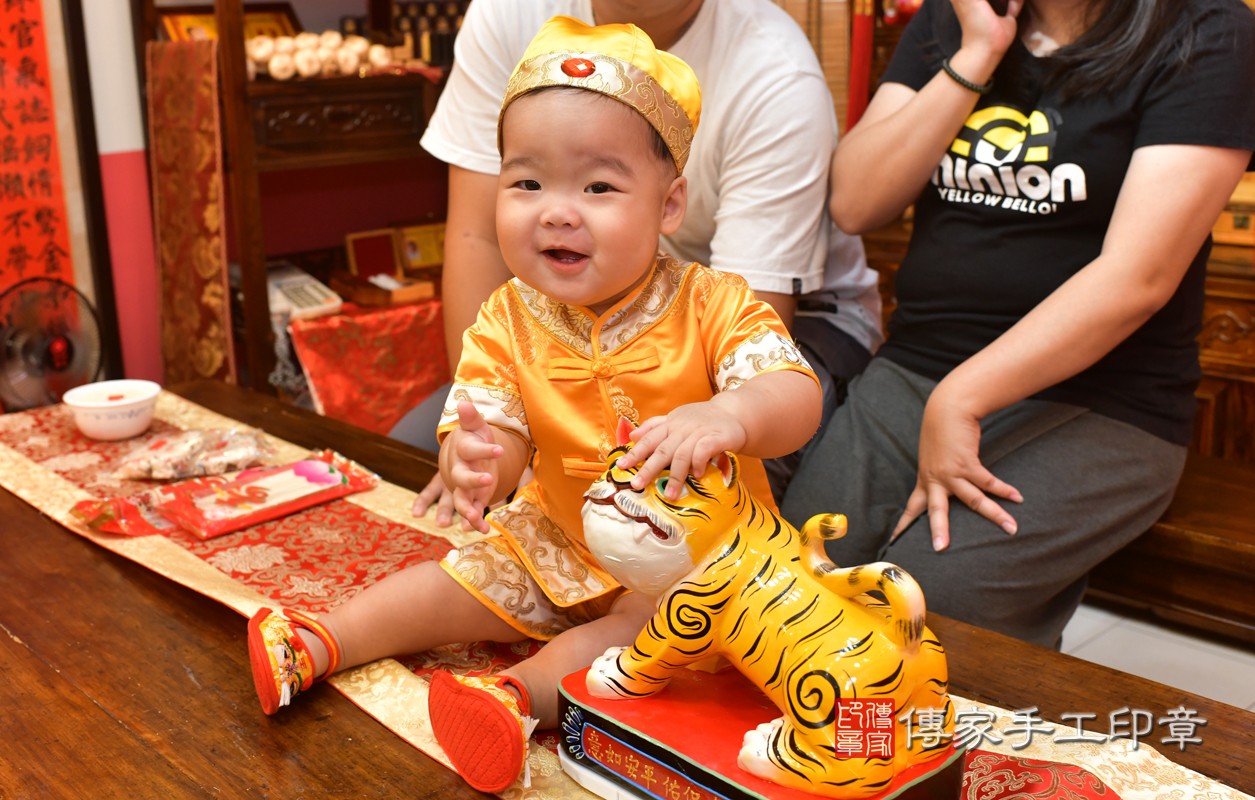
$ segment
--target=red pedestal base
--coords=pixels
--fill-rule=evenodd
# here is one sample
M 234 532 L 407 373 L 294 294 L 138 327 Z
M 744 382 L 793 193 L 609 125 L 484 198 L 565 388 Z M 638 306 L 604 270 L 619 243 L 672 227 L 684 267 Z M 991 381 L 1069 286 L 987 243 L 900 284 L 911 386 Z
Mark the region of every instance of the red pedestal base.
M 584 669 L 567 677 L 561 685 L 562 730 L 559 753 L 565 770 L 584 787 L 605 798 L 664 797 L 792 800 L 817 796 L 766 781 L 743 770 L 736 763 L 744 732 L 779 716 L 779 711 L 759 690 L 733 669 L 712 673 L 683 670 L 664 692 L 641 700 L 604 700 L 587 694 Z M 875 800 L 954 800 L 962 795 L 964 753 L 953 751 L 947 756 L 900 774 L 888 790 L 875 796 Z

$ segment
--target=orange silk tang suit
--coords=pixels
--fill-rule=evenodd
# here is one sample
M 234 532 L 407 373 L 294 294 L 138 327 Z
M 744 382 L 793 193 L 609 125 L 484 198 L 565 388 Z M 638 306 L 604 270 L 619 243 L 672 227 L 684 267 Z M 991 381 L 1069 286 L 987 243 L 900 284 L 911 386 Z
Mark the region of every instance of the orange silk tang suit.
M 661 255 L 643 284 L 599 317 L 586 308 L 560 304 L 514 278 L 493 293 L 464 337 L 463 352 L 439 428 L 441 440 L 457 425 L 456 404 L 469 399 L 492 427 L 523 438 L 533 449 L 532 478 L 508 505 L 494 510 L 488 518 L 493 530 L 507 538 L 519 559 L 557 606 L 568 606 L 604 595 L 620 586 L 600 567 L 585 545 L 581 516 L 584 493 L 605 468 L 607 455 L 615 447 L 618 422 L 623 416 L 636 425 L 686 404 L 708 400 L 719 392 L 733 390 L 757 374 L 787 369 L 815 376 L 772 307 L 756 298 L 742 277 Z M 741 457 L 742 477 L 756 496 L 774 506 L 761 460 Z

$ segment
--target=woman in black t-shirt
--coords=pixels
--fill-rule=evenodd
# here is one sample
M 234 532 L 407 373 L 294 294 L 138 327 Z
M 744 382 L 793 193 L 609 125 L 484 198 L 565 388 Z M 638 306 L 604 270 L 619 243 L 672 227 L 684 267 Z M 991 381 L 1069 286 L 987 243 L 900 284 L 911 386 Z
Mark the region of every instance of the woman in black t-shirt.
M 1197 346 L 1210 229 L 1249 162 L 1255 145 L 1255 15 L 1239 0 L 1011 0 L 1005 16 L 984 0 L 927 0 L 909 25 L 862 121 L 843 139 L 834 158 L 831 214 L 843 229 L 856 233 L 887 223 L 914 203 L 914 231 L 897 278 L 898 305 L 885 344 L 800 469 L 783 501 L 784 514 L 797 525 L 816 512 L 841 511 L 850 517 L 851 533 L 830 550 L 838 564 L 885 559 L 903 566 L 923 585 L 931 609 L 1053 647 L 1080 599 L 1088 569 L 1148 528 L 1168 504 L 1183 466 L 1199 372 Z

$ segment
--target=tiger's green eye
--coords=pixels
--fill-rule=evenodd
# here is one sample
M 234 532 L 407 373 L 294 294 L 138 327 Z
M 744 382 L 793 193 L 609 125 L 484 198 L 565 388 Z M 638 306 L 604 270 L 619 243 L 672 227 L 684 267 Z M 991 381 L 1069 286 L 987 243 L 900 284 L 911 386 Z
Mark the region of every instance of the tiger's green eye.
M 670 480 L 668 476 L 662 476 L 657 479 L 655 485 L 657 492 L 664 497 L 666 497 L 666 493 Z M 689 495 L 689 491 L 686 482 L 680 482 L 680 487 L 676 496 L 675 500 L 681 500 Z

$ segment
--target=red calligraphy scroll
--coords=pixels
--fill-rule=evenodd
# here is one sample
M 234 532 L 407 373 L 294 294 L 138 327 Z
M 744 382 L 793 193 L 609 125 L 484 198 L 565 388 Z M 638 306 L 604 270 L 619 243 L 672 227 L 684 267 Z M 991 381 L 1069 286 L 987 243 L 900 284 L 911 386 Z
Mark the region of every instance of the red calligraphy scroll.
M 56 116 L 43 7 L 40 0 L 6 0 L 0 4 L 0 291 L 25 278 L 43 276 L 74 282 L 66 204 L 56 125 Z

